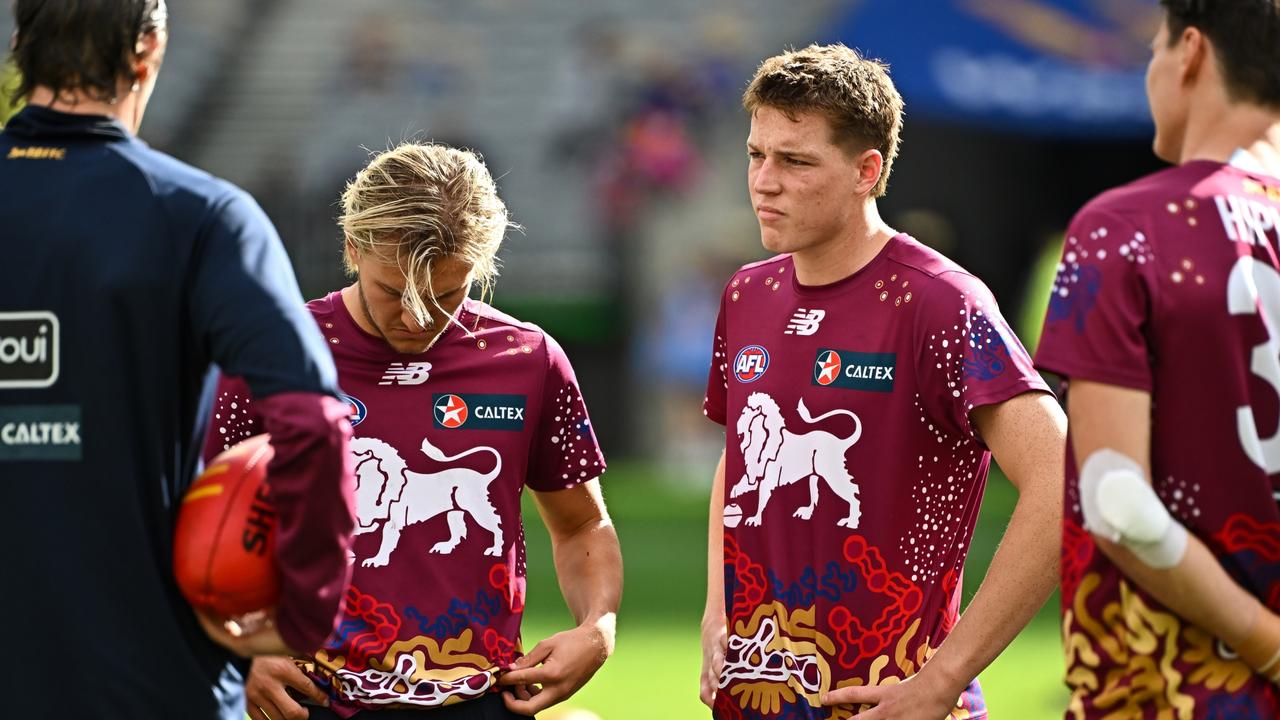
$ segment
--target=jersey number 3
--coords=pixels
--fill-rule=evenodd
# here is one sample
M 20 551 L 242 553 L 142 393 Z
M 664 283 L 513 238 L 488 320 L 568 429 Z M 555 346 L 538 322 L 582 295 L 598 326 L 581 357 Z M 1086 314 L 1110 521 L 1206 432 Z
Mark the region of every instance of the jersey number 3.
M 1258 262 L 1251 256 L 1240 257 L 1230 272 L 1227 287 L 1228 312 L 1233 315 L 1259 314 L 1268 333 L 1267 342 L 1255 346 L 1252 350 L 1250 370 L 1264 380 L 1280 395 L 1280 327 L 1276 326 L 1280 318 L 1280 273 L 1270 265 Z M 1261 438 L 1258 433 L 1253 411 L 1250 406 L 1239 406 L 1237 410 L 1237 430 L 1244 452 L 1258 466 L 1270 474 L 1280 473 L 1280 429 L 1269 438 Z

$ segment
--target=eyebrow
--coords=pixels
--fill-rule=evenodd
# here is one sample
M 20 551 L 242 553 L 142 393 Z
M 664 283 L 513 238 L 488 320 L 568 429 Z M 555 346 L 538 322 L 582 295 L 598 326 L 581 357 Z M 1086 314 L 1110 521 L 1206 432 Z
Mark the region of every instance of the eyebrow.
M 437 300 L 448 297 L 466 289 L 470 284 L 469 282 L 448 291 L 437 294 L 433 297 Z
M 773 151 L 775 154 L 808 159 L 815 159 L 819 158 L 816 154 L 784 146 Z M 747 142 L 747 150 L 754 152 L 764 152 L 761 148 L 749 142 Z

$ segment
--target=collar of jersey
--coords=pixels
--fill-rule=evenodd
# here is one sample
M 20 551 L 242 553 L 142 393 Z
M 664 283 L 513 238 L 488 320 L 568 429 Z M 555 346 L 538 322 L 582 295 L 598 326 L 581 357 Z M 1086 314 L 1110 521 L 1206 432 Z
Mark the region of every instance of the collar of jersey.
M 67 113 L 40 106 L 28 105 L 10 119 L 5 126 L 5 130 L 19 135 L 31 137 L 57 137 L 62 138 L 77 137 L 111 139 L 128 139 L 133 137 L 118 120 L 107 116 Z
M 904 233 L 899 233 L 887 241 L 877 254 L 861 268 L 849 275 L 833 282 L 821 285 L 804 285 L 800 283 L 795 272 L 791 273 L 791 287 L 796 294 L 808 297 L 825 297 L 839 294 L 855 284 L 864 277 L 888 255 L 891 249 L 901 243 L 908 236 Z
M 351 314 L 342 297 L 342 290 L 329 293 L 328 300 L 332 312 L 336 319 L 346 330 L 344 336 L 361 338 L 358 342 L 361 348 L 374 354 L 397 358 L 407 357 L 394 351 L 384 338 L 370 333 L 362 328 Z M 451 321 L 430 349 L 411 357 L 430 355 L 443 345 L 451 341 L 454 334 L 461 330 Z M 469 298 L 458 311 L 457 322 L 464 322 L 468 319 Z

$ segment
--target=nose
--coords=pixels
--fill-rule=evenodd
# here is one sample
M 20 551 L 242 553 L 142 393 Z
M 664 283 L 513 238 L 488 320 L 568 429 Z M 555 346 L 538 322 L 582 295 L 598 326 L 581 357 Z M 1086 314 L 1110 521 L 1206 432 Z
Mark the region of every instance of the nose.
M 774 160 L 767 158 L 758 163 L 750 172 L 749 185 L 753 192 L 766 195 L 773 195 L 779 193 L 781 189 Z
M 402 308 L 401 318 L 402 322 L 407 330 L 414 333 L 423 332 L 430 323 L 430 319 L 426 318 L 426 323 L 419 322 L 414 313 L 408 308 Z

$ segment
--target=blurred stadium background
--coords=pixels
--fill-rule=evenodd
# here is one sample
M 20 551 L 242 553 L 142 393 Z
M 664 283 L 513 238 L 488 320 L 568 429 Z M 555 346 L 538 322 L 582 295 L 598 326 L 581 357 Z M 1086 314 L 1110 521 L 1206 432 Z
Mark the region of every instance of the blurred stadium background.
M 616 655 L 591 685 L 550 717 L 693 718 L 707 715 L 697 702 L 698 630 L 704 581 L 706 491 L 723 433 L 700 415 L 700 406 L 719 291 L 732 268 L 761 254 L 744 186 L 746 121 L 737 100 L 756 63 L 786 47 L 839 40 L 887 61 L 908 105 L 903 145 L 882 211 L 889 223 L 941 249 L 986 281 L 1029 346 L 1038 331 L 1063 229 L 1075 209 L 1100 190 L 1154 169 L 1142 76 L 1158 8 L 1153 0 L 646 0 L 170 0 L 171 28 L 167 59 L 140 135 L 152 145 L 247 188 L 272 216 L 288 248 L 305 295 L 312 298 L 342 285 L 335 203 L 344 183 L 373 151 L 403 139 L 433 139 L 482 151 L 523 233 L 508 238 L 495 304 L 556 334 L 574 361 L 612 468 L 604 483 L 627 558 L 627 585 Z M 1055 600 L 983 678 L 994 718 L 1060 717 L 1063 700 Z M 567 624 L 539 523 L 532 521 L 527 645 Z M 1006 480 L 993 472 L 966 578 L 972 596 L 1015 498 Z

